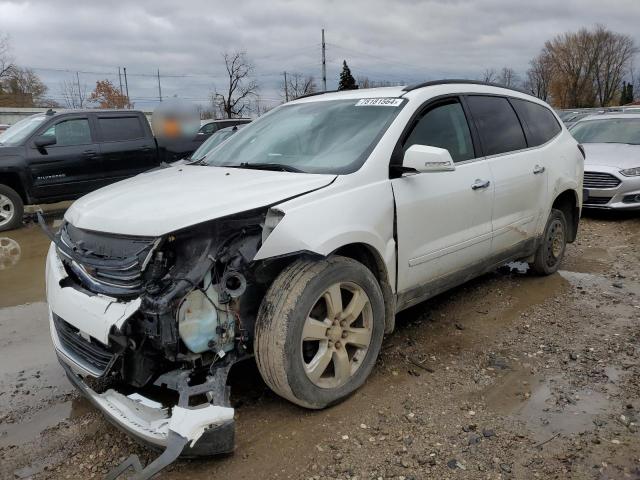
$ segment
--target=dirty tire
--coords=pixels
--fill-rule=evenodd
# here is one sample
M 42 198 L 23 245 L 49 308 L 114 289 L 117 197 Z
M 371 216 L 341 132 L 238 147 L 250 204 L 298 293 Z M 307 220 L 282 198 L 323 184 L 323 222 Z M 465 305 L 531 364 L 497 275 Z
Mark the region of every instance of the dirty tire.
M 567 224 L 566 219 L 562 211 L 553 208 L 547 222 L 540 244 L 537 249 L 535 255 L 534 262 L 529 264 L 533 273 L 539 275 L 549 275 L 557 271 L 564 256 L 567 242 Z
M 0 212 L 0 231 L 10 230 L 15 229 L 21 226 L 24 212 L 24 205 L 22 199 L 16 191 L 5 185 L 0 184 Z
M 385 312 L 383 296 L 379 284 L 371 272 L 359 262 L 345 257 L 335 256 L 317 261 L 305 260 L 296 261 L 281 272 L 269 289 L 261 304 L 256 322 L 255 339 L 255 354 L 257 365 L 265 382 L 274 392 L 296 404 L 310 409 L 320 409 L 342 401 L 362 385 L 374 367 L 383 340 Z M 371 327 L 368 348 L 361 351 L 363 357 L 356 359 L 354 353 L 348 363 L 349 367 L 344 384 L 336 384 L 333 388 L 322 387 L 313 382 L 307 372 L 308 364 L 303 358 L 303 330 L 313 309 L 328 295 L 328 288 L 337 285 L 350 285 L 365 293 L 369 300 L 357 322 L 363 322 L 365 311 Z M 344 311 L 345 316 L 352 303 L 347 299 Z M 348 338 L 350 326 L 348 321 L 343 333 Z M 346 352 L 349 341 L 345 340 L 342 347 Z M 336 340 L 333 349 L 342 342 Z M 338 366 L 334 376 L 338 378 Z M 327 309 L 326 316 L 331 316 Z

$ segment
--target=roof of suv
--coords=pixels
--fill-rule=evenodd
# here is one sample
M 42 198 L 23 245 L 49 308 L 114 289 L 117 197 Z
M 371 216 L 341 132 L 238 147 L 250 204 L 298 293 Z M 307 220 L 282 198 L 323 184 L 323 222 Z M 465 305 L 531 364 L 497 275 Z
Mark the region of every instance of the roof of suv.
M 383 87 L 376 88 L 336 91 L 318 92 L 310 94 L 297 98 L 294 102 L 302 101 L 325 100 L 350 99 L 390 97 L 401 97 L 415 90 L 445 86 L 447 85 L 456 86 L 473 85 L 479 87 L 479 90 L 488 88 L 487 94 L 493 89 L 503 90 L 502 94 L 506 95 L 508 94 L 520 97 L 536 98 L 524 91 L 496 84 L 473 80 L 457 79 L 444 79 L 405 86 Z

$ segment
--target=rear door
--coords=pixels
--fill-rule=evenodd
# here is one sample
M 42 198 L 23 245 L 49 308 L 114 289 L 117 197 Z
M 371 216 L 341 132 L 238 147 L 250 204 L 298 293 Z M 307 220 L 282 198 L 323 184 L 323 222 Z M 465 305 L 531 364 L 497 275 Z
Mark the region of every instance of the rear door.
M 43 148 L 37 148 L 33 142 L 33 138 L 27 142 L 27 160 L 32 178 L 33 196 L 40 200 L 56 198 L 71 198 L 93 190 L 99 186 L 101 181 L 99 147 L 96 140 L 96 134 L 88 114 L 78 114 L 61 116 L 39 130 L 35 136 L 42 135 L 50 135 L 56 137 L 56 144 Z
M 120 112 L 116 113 L 99 113 L 95 114 L 102 161 L 103 183 L 106 184 L 129 177 L 153 168 L 158 164 L 155 140 L 152 136 L 146 119 L 140 115 L 133 113 Z
M 462 273 L 482 263 L 490 253 L 491 233 L 491 217 L 493 198 L 493 184 L 490 168 L 475 147 L 463 106 L 457 97 L 444 99 L 428 106 L 417 118 L 402 146 L 403 153 L 413 144 L 433 146 L 448 149 L 456 165 L 456 170 L 448 172 L 433 172 L 408 175 L 392 179 L 393 192 L 396 200 L 398 251 L 398 292 L 407 294 L 406 303 L 413 304 L 412 295 L 418 298 L 427 292 L 428 284 L 458 272 Z
M 539 152 L 528 148 L 523 126 L 508 98 L 500 96 L 469 95 L 465 99 L 479 134 L 481 144 L 491 170 L 495 185 L 495 195 L 492 220 L 493 226 L 492 254 L 498 256 L 502 254 L 508 256 L 511 250 L 524 247 L 526 242 L 535 236 L 537 224 L 546 204 L 547 178 L 543 161 Z

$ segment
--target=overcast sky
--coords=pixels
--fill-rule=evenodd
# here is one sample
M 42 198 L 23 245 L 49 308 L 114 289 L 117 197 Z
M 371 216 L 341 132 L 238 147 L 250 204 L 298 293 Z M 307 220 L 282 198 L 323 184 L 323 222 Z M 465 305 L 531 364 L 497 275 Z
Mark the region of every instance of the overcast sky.
M 617 32 L 630 34 L 640 46 L 640 0 L 439 0 L 428 1 L 396 0 L 304 1 L 298 0 L 200 1 L 141 0 L 122 2 L 104 0 L 100 2 L 70 0 L 0 1 L 0 32 L 10 34 L 14 57 L 19 65 L 33 68 L 50 88 L 49 96 L 60 101 L 60 83 L 80 71 L 80 80 L 93 88 L 97 79 L 106 78 L 118 83 L 118 66 L 127 66 L 130 97 L 138 108 L 153 108 L 158 97 L 156 69 L 160 69 L 163 96 L 176 96 L 204 104 L 214 87 L 224 88 L 221 51 L 243 49 L 252 60 L 264 103 L 278 102 L 283 70 L 314 75 L 320 87 L 321 74 L 321 28 L 326 29 L 328 89 L 335 88 L 342 60 L 346 59 L 354 75 L 405 83 L 448 77 L 478 78 L 486 68 L 510 66 L 523 74 L 530 60 L 540 49 L 545 41 L 562 32 L 600 23 Z

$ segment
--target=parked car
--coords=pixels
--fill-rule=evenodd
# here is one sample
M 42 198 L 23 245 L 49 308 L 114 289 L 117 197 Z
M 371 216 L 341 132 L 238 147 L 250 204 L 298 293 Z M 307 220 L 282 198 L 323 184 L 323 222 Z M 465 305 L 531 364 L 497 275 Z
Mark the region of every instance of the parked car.
M 320 409 L 344 400 L 363 384 L 375 365 L 384 334 L 394 331 L 396 313 L 512 260 L 528 261 L 534 273 L 546 275 L 557 271 L 567 244 L 576 238 L 582 199 L 583 157 L 578 145 L 547 104 L 525 93 L 476 82 L 458 80 L 308 96 L 278 107 L 242 129 L 197 163 L 160 169 L 91 193 L 71 206 L 58 233 L 49 232 L 53 242 L 48 254 L 46 280 L 52 339 L 61 362 L 70 379 L 111 421 L 143 441 L 167 449 L 154 468 L 174 459 L 181 452 L 190 455 L 219 453 L 233 450 L 234 411 L 229 404 L 225 377 L 234 363 L 253 354 L 265 382 L 276 393 L 302 407 Z M 109 377 L 109 390 L 94 390 L 91 381 Z M 165 392 L 173 394 L 179 403 L 167 402 Z
M 583 118 L 593 115 L 593 112 L 579 112 L 570 116 L 564 120 L 565 126 L 569 129 L 576 123 L 579 121 Z
M 164 155 L 165 161 L 170 163 L 176 161 L 190 157 L 212 134 L 221 129 L 236 125 L 245 124 L 251 122 L 251 119 L 241 118 L 236 119 L 216 120 L 206 120 L 195 136 L 184 138 L 174 138 L 158 137 L 158 144 Z
M 77 110 L 56 112 L 50 110 L 45 114 L 36 114 L 21 120 L 0 134 L 0 231 L 16 228 L 21 224 L 25 204 L 39 204 L 74 199 L 108 184 L 136 175 L 159 165 L 160 159 L 157 145 L 145 116 L 142 112 L 130 110 Z
M 589 193 L 585 197 L 584 206 L 591 208 L 623 210 L 631 210 L 640 209 L 640 113 L 611 113 L 591 116 L 583 119 L 570 130 L 573 135 L 584 147 L 586 154 L 584 180 L 584 186 Z
M 210 152 L 235 133 L 247 124 L 241 124 L 236 126 L 226 127 L 218 130 L 213 134 L 190 156 L 190 160 L 196 161 L 201 160 Z

